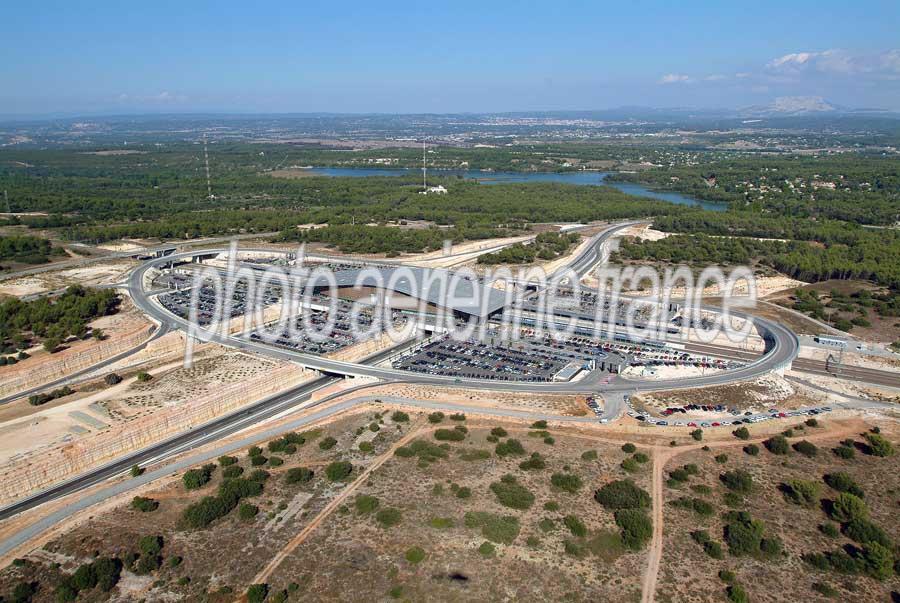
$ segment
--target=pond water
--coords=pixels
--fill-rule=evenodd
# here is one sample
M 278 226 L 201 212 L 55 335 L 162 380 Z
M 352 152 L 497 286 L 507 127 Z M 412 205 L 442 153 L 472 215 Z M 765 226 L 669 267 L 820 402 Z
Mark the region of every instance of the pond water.
M 605 182 L 606 178 L 611 172 L 586 171 L 566 172 L 497 172 L 477 170 L 433 170 L 433 174 L 459 176 L 487 184 L 534 182 L 556 182 L 580 185 L 598 185 L 605 184 L 631 195 L 653 198 L 676 204 L 700 207 L 707 210 L 722 211 L 727 210 L 727 204 L 700 200 L 679 193 L 654 191 L 640 184 L 624 182 Z M 420 171 L 418 169 L 390 168 L 315 168 L 310 171 L 321 175 L 337 177 L 398 176 Z

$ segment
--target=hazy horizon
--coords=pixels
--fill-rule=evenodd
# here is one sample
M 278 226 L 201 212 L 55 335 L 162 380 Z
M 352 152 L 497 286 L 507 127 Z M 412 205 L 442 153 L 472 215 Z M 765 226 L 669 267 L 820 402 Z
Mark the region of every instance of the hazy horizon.
M 900 4 L 870 0 L 848 5 L 836 2 L 757 3 L 752 9 L 709 2 L 673 5 L 650 3 L 641 7 L 564 2 L 537 15 L 532 7 L 462 3 L 446 6 L 348 4 L 337 13 L 332 6 L 278 6 L 263 10 L 233 2 L 125 6 L 102 1 L 83 7 L 53 1 L 36 11 L 22 4 L 8 7 L 6 41 L 11 57 L 0 66 L 0 76 L 7 84 L 0 93 L 0 116 L 107 115 L 158 113 L 282 114 L 286 113 L 441 114 L 588 110 L 629 106 L 735 109 L 770 104 L 780 97 L 820 97 L 839 106 L 900 110 L 900 51 L 896 38 Z

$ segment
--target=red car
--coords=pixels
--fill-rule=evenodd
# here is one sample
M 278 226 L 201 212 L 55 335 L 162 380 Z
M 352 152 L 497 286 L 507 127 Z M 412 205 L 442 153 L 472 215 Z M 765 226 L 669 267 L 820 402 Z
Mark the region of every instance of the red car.
M 697 426 L 695 422 L 690 422 L 686 424 L 690 427 L 695 427 Z

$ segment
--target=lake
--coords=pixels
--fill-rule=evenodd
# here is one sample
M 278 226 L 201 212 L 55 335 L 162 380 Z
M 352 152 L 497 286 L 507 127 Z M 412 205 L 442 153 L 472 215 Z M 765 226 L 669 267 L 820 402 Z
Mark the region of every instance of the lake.
M 434 170 L 431 172 L 443 176 L 460 176 L 487 184 L 533 182 L 556 182 L 579 185 L 608 185 L 628 194 L 661 200 L 676 204 L 700 207 L 707 210 L 722 211 L 727 210 L 727 204 L 700 200 L 679 193 L 654 191 L 640 184 L 621 182 L 604 182 L 610 172 L 587 171 L 565 172 L 495 172 L 479 170 Z M 393 176 L 407 175 L 411 172 L 420 172 L 420 169 L 396 168 L 315 168 L 311 172 L 322 175 L 340 177 Z

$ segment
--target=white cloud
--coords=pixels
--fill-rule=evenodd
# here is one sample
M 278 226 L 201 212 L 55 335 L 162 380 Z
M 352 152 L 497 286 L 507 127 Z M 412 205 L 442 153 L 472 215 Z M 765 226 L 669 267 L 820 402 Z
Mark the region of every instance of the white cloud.
M 660 84 L 667 84 L 688 83 L 693 82 L 692 78 L 686 75 L 682 74 L 665 74 L 659 81 Z
M 790 53 L 772 60 L 765 66 L 770 73 L 781 75 L 821 74 L 836 76 L 856 76 L 860 75 L 889 76 L 900 74 L 900 50 L 889 50 L 874 54 L 856 55 L 840 49 L 830 49 L 819 52 L 802 52 Z
M 702 79 L 705 81 L 712 82 L 717 81 L 721 81 L 727 79 L 726 76 L 718 74 L 713 74 L 706 76 Z

